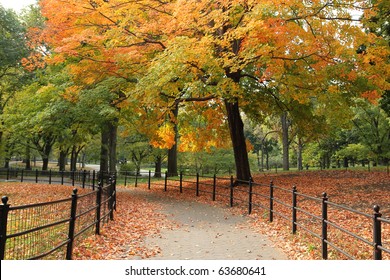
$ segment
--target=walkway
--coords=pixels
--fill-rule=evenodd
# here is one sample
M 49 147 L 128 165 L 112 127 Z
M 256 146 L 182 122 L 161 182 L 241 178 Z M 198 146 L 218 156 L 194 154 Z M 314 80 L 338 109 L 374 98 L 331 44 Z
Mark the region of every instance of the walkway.
M 161 250 L 161 254 L 149 259 L 172 260 L 176 259 L 181 260 L 252 260 L 261 259 L 266 260 L 287 259 L 287 256 L 280 250 L 274 247 L 267 237 L 259 234 L 245 227 L 246 218 L 244 217 L 233 215 L 226 209 L 196 202 L 176 199 L 151 192 L 142 193 L 137 191 L 135 194 L 144 196 L 152 202 L 161 204 L 163 209 L 162 213 L 166 214 L 168 219 L 171 219 L 180 225 L 179 229 L 169 230 L 162 230 L 159 237 L 146 237 L 146 246 L 158 246 Z

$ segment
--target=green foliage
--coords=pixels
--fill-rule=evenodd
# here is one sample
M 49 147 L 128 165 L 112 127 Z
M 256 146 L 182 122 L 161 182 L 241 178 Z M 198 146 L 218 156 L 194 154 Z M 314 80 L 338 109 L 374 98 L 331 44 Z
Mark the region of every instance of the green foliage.
M 234 158 L 233 154 L 231 150 L 219 149 L 211 149 L 211 153 L 203 152 L 198 152 L 194 153 L 188 152 L 179 153 L 178 158 L 178 164 L 181 170 L 192 174 L 198 173 L 202 175 L 223 174 L 231 174 L 234 170 Z
M 350 160 L 357 161 L 362 161 L 372 159 L 372 154 L 369 149 L 369 148 L 360 143 L 354 144 L 353 142 L 352 144 L 348 144 L 347 146 L 340 150 L 335 153 L 335 157 L 337 160 L 341 160 L 345 158 L 352 159 Z
M 0 71 L 3 71 L 7 68 L 11 66 L 15 66 L 21 59 L 27 55 L 28 50 L 26 46 L 25 35 L 26 30 L 14 11 L 5 9 L 0 5 Z M 4 74 L 0 72 L 0 78 Z

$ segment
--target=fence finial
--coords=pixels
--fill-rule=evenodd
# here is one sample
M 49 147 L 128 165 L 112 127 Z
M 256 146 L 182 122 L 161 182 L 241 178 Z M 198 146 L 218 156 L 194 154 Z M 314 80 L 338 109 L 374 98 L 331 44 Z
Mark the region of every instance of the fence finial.
M 3 205 L 7 205 L 7 203 L 9 199 L 7 196 L 3 196 L 2 199 Z
M 376 212 L 374 213 L 379 213 L 380 209 L 381 208 L 377 205 L 374 205 L 373 210 Z

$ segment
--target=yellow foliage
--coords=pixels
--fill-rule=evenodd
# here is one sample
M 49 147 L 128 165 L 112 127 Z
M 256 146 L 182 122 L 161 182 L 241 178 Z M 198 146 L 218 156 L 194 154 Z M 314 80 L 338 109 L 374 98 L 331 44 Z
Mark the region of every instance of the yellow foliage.
M 160 126 L 152 137 L 151 141 L 150 142 L 154 147 L 162 149 L 170 149 L 176 143 L 175 140 L 175 133 L 173 125 L 169 123 L 167 123 L 161 126 Z

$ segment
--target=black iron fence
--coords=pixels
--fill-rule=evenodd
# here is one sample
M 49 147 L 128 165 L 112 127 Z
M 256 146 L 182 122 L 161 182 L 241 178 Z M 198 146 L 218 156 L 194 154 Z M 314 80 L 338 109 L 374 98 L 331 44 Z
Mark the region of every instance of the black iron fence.
M 97 186 L 97 182 L 101 180 L 101 176 L 100 172 L 83 170 L 71 171 L 40 170 L 8 169 L 0 169 L 0 179 L 9 181 L 28 182 L 40 183 L 57 184 L 72 186 L 81 186 L 82 188 L 89 187 L 93 189 Z
M 309 250 L 316 250 L 320 252 L 323 259 L 373 259 L 377 260 L 390 259 L 390 219 L 383 217 L 379 206 L 374 205 L 371 215 L 344 205 L 331 202 L 327 194 L 323 193 L 319 198 L 299 192 L 295 186 L 290 189 L 280 187 L 273 184 L 261 184 L 251 181 L 238 181 L 231 178 L 213 176 L 187 175 L 182 173 L 175 177 L 168 177 L 166 173 L 161 180 L 154 180 L 150 171 L 146 173 L 133 175 L 139 178 L 143 178 L 149 189 L 158 187 L 164 191 L 170 190 L 179 192 L 190 191 L 196 196 L 207 195 L 214 201 L 218 199 L 226 201 L 231 207 L 238 206 L 247 208 L 248 215 L 255 211 L 272 223 L 276 216 L 280 221 L 288 224 L 294 236 L 299 232 L 306 233 L 305 237 Z M 382 254 L 387 254 L 385 258 Z
M 373 213 L 365 213 L 344 205 L 332 202 L 326 193 L 318 197 L 299 192 L 295 186 L 290 189 L 280 187 L 273 184 L 262 184 L 256 183 L 251 180 L 239 182 L 232 177 L 202 176 L 198 174 L 185 174 L 181 173 L 177 176 L 168 176 L 168 174 L 156 174 L 148 172 L 119 172 L 115 174 L 116 182 L 124 186 L 132 185 L 136 186 L 140 183 L 146 184 L 148 189 L 157 188 L 166 191 L 190 192 L 197 196 L 209 196 L 212 201 L 218 200 L 225 201 L 231 207 L 237 206 L 244 207 L 249 214 L 256 212 L 265 219 L 271 222 L 277 221 L 286 223 L 294 235 L 302 233 L 309 250 L 319 251 L 323 259 L 390 259 L 390 219 L 382 215 L 379 206 L 373 206 Z M 78 201 L 96 200 L 93 195 L 99 196 L 95 187 L 99 174 L 92 171 L 54 172 L 0 170 L 0 177 L 9 180 L 14 180 L 53 183 L 62 183 L 70 185 L 78 184 L 90 187 L 94 190 L 91 195 L 76 196 Z M 52 221 L 50 226 L 38 224 L 32 228 L 37 231 L 62 225 L 67 229 L 61 231 L 62 235 L 67 234 L 61 244 L 48 246 L 53 250 L 57 247 L 65 246 L 71 248 L 71 240 L 83 234 L 87 227 L 76 226 L 72 237 L 71 218 L 53 214 L 58 220 Z M 98 232 L 102 217 L 106 218 L 110 215 L 115 204 L 115 190 L 111 195 L 101 199 L 106 203 L 106 212 L 102 214 L 98 210 L 94 215 L 94 220 L 90 220 L 90 227 L 96 226 L 94 231 Z M 72 209 L 70 198 L 65 200 L 36 206 L 31 208 L 38 213 L 55 213 L 57 208 L 64 209 L 62 205 L 68 203 L 67 210 Z M 100 203 L 96 203 L 86 207 L 77 206 L 78 212 L 75 217 L 81 222 L 83 216 L 94 211 Z M 6 238 L 12 247 L 17 248 L 30 245 L 18 245 L 17 234 L 7 230 Z M 3 219 L 5 210 L 8 206 L 10 211 L 22 211 L 24 207 L 10 207 L 3 201 L 1 213 Z M 28 244 L 36 242 L 32 229 L 28 228 L 24 231 L 32 236 Z M 19 218 L 14 224 L 22 225 L 33 218 Z M 46 257 L 35 253 L 28 256 L 24 255 L 16 258 L 27 258 Z M 48 240 L 55 239 L 56 234 L 47 230 Z M 54 209 L 48 211 L 41 209 L 49 206 Z M 3 220 L 0 220 L 3 231 Z M 52 251 L 46 255 L 54 255 Z M 3 246 L 3 237 L 0 245 Z
M 103 180 L 96 184 L 95 189 L 95 182 L 91 181 L 92 190 L 87 193 L 79 195 L 77 189 L 74 189 L 71 197 L 65 199 L 42 203 L 18 206 L 13 206 L 9 204 L 8 197 L 2 197 L 2 205 L 0 205 L 0 259 L 72 259 L 73 248 L 76 241 L 80 241 L 83 238 L 92 234 L 100 234 L 100 229 L 101 225 L 113 219 L 113 212 L 116 208 L 116 183 L 115 179 L 110 179 L 103 185 Z M 82 182 L 81 186 L 85 187 L 87 180 L 83 171 L 77 181 L 75 178 L 76 173 L 70 173 L 71 177 L 66 177 L 73 186 L 76 182 Z M 49 173 L 47 179 L 52 180 L 55 178 L 65 178 L 65 173 L 59 173 L 54 176 L 50 177 L 54 173 Z M 30 176 L 25 177 L 26 173 L 12 176 L 22 176 L 22 181 Z M 38 178 L 43 178 L 42 173 L 38 173 Z

